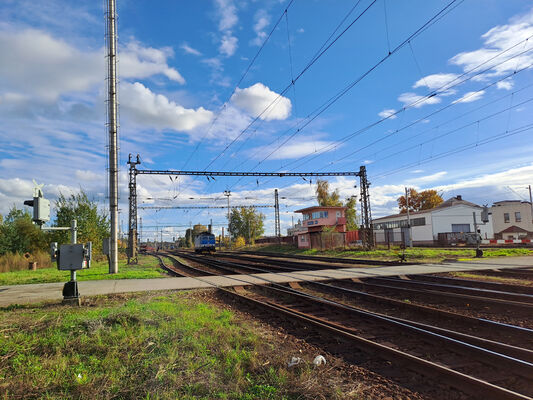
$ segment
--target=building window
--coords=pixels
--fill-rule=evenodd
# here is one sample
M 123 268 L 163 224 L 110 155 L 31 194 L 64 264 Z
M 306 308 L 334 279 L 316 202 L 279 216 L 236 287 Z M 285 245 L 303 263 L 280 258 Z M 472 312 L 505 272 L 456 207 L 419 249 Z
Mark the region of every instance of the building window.
M 510 214 L 508 213 L 504 213 L 504 221 L 505 223 L 509 223 L 510 221 Z
M 341 217 L 341 211 L 337 211 L 336 213 L 336 217 L 339 218 Z
M 471 232 L 470 229 L 470 224 L 452 224 L 452 232 L 457 233 L 467 233 Z
M 323 218 L 327 218 L 328 216 L 328 211 L 317 211 L 312 213 L 312 218 L 314 219 Z
M 515 212 L 515 222 L 521 222 L 521 216 L 520 212 Z
M 306 242 L 306 236 L 305 235 L 301 235 L 300 238 L 301 238 L 301 242 Z

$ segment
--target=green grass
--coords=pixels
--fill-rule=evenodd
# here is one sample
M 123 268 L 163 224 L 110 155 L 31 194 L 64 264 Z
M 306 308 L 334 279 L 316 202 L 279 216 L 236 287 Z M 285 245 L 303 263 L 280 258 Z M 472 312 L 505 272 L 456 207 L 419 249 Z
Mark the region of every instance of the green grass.
M 285 357 L 276 346 L 269 344 L 255 333 L 253 327 L 236 319 L 232 313 L 188 298 L 184 291 L 172 294 L 146 295 L 110 299 L 103 297 L 92 299 L 93 303 L 79 308 L 55 306 L 34 306 L 0 310 L 0 399 L 32 398 L 51 399 L 291 399 L 315 398 L 302 395 L 311 376 L 318 374 L 309 364 L 287 371 Z M 328 395 L 328 388 L 319 388 L 329 398 L 344 398 Z
M 385 260 L 396 261 L 404 251 L 398 248 L 384 249 L 379 249 L 368 251 L 350 249 L 344 250 L 326 250 L 322 251 L 315 249 L 299 249 L 292 246 L 269 245 L 267 246 L 258 246 L 249 249 L 256 251 L 273 252 L 285 254 L 325 256 Z M 447 259 L 454 259 L 473 258 L 475 255 L 475 249 L 469 248 L 447 249 L 433 248 L 415 248 L 405 248 L 405 253 L 407 261 L 423 262 L 438 262 Z M 506 249 L 484 249 L 484 257 L 527 256 L 533 255 L 533 250 L 522 248 L 510 248 Z
M 119 273 L 115 274 L 108 274 L 108 261 L 98 262 L 92 262 L 90 269 L 81 270 L 77 272 L 77 279 L 81 281 L 90 280 L 119 279 L 135 279 L 158 278 L 169 277 L 158 266 L 158 260 L 153 256 L 139 255 L 139 265 L 127 265 L 125 260 L 119 260 Z M 39 283 L 62 282 L 68 281 L 71 272 L 65 271 L 59 271 L 55 266 L 51 268 L 40 268 L 35 271 L 28 270 L 5 272 L 0 273 L 0 286 L 5 285 L 30 284 Z

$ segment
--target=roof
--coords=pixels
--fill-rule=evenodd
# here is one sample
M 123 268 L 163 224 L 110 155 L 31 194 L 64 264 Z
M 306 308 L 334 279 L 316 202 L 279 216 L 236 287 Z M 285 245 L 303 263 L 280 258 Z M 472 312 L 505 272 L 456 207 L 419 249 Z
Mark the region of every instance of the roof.
M 302 213 L 317 209 L 326 209 L 326 210 L 330 209 L 335 210 L 342 209 L 346 209 L 346 207 L 342 206 L 311 206 L 313 207 L 309 207 L 299 210 L 294 211 L 297 213 Z
M 520 227 L 514 225 L 505 229 L 498 233 L 529 233 L 528 231 Z
M 501 201 L 495 202 L 494 201 L 493 206 L 497 206 L 504 205 L 508 203 L 512 203 L 514 204 L 518 203 L 523 204 L 532 204 L 528 201 L 516 200 L 505 200 Z
M 453 197 L 445 201 L 438 206 L 431 209 L 423 210 L 419 211 L 409 212 L 410 216 L 415 215 L 423 214 L 442 209 L 460 205 L 464 205 L 477 208 L 483 208 L 476 204 L 464 200 L 460 197 Z M 407 216 L 407 213 L 399 213 L 375 219 L 373 219 L 373 222 L 394 217 Z

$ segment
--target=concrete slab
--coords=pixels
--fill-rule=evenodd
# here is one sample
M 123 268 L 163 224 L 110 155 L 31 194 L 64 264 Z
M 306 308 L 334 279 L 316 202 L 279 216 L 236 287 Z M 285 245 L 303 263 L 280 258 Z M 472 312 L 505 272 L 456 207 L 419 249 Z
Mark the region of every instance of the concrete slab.
M 367 268 L 355 267 L 281 273 L 264 273 L 245 275 L 206 276 L 197 278 L 181 277 L 177 278 L 82 281 L 78 283 L 81 296 L 105 295 L 109 294 L 166 290 L 176 290 L 274 283 L 283 283 L 299 281 L 315 281 L 336 279 L 359 278 L 415 274 L 426 274 L 459 271 L 468 271 L 498 268 L 513 268 L 529 266 L 533 267 L 533 257 L 507 257 L 494 259 L 485 259 L 463 262 L 431 264 L 405 265 Z M 62 290 L 64 283 L 48 283 L 46 284 L 35 284 L 4 286 L 0 286 L 0 307 L 4 307 L 14 304 L 29 304 L 47 301 L 58 302 L 62 300 Z

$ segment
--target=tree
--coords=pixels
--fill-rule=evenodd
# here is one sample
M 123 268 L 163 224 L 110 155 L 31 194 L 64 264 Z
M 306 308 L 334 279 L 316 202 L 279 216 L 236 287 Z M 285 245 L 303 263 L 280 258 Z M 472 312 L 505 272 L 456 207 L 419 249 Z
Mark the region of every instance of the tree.
M 426 190 L 419 193 L 415 189 L 411 188 L 409 190 L 409 211 L 413 212 L 431 209 L 436 207 L 442 203 L 443 199 L 436 190 Z M 400 209 L 400 213 L 407 213 L 407 207 L 405 195 L 402 195 L 397 199 L 398 205 Z
M 33 253 L 39 250 L 46 250 L 48 246 L 47 234 L 32 223 L 32 219 L 29 213 L 24 210 L 18 209 L 14 206 L 5 218 L 6 219 L 0 221 L 0 255 L 7 253 L 24 253 L 28 252 Z
M 316 193 L 319 206 L 342 206 L 342 203 L 340 199 L 340 196 L 337 189 L 331 193 L 329 193 L 329 182 L 324 180 L 318 180 L 317 183 Z
M 357 196 L 352 196 L 349 198 L 347 198 L 344 206 L 346 207 L 345 215 L 346 219 L 346 227 L 347 231 L 353 231 L 358 229 L 357 217 L 356 210 L 356 204 Z
M 192 229 L 188 228 L 186 231 L 185 238 L 185 243 L 184 247 L 192 248 L 194 245 L 194 241 L 195 237 L 201 233 L 205 232 L 208 230 L 206 226 L 199 224 L 195 224 Z
M 242 207 L 231 209 L 229 228 L 232 236 L 236 238 L 240 236 L 247 239 L 247 243 L 251 244 L 258 237 L 264 233 L 264 221 L 265 217 L 262 213 L 258 213 L 254 207 Z
M 348 231 L 357 230 L 358 228 L 356 210 L 356 197 L 352 196 L 346 199 L 344 206 L 340 198 L 340 196 L 337 189 L 330 193 L 329 188 L 329 182 L 324 180 L 318 180 L 317 183 L 316 193 L 319 206 L 342 206 L 346 207 L 345 213 L 347 229 Z
M 91 241 L 93 245 L 93 249 L 95 253 L 101 253 L 103 239 L 109 237 L 110 227 L 108 216 L 103 212 L 98 210 L 96 202 L 90 200 L 85 192 L 82 190 L 77 194 L 73 194 L 68 197 L 60 193 L 58 200 L 55 202 L 57 211 L 54 226 L 69 227 L 73 219 L 77 219 L 77 242 L 80 243 Z M 54 241 L 61 243 L 70 243 L 70 231 L 58 231 L 53 233 Z

